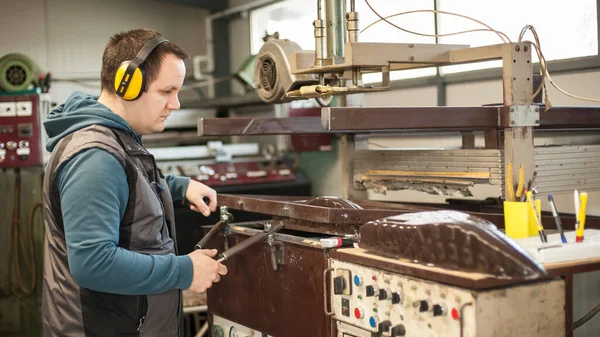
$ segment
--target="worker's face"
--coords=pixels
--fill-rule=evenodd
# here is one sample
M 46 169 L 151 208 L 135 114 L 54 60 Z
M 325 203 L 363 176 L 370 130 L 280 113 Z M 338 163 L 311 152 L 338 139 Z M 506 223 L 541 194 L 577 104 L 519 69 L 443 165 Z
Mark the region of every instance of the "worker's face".
M 184 62 L 173 54 L 167 54 L 163 59 L 160 70 L 156 79 L 151 83 L 149 83 L 147 91 L 142 94 L 140 98 L 131 102 L 132 106 L 130 106 L 133 113 L 129 122 L 134 130 L 139 135 L 144 135 L 163 131 L 165 127 L 165 121 L 173 110 L 177 110 L 181 107 L 178 98 L 178 94 L 184 80 L 186 72 Z

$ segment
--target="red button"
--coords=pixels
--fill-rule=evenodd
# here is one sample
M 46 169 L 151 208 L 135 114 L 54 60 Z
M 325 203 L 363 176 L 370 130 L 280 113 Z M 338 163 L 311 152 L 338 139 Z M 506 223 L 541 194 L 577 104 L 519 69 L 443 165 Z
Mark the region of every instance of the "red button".
M 354 313 L 355 317 L 358 319 L 360 319 L 364 317 L 364 311 L 360 308 L 355 308 Z
M 454 320 L 458 320 L 460 317 L 458 310 L 455 308 L 454 307 L 451 311 L 451 316 Z

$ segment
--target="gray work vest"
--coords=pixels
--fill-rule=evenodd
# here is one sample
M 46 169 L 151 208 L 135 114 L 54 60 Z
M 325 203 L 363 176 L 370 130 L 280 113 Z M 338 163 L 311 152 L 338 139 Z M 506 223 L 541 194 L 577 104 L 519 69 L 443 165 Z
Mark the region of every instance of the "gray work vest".
M 104 293 L 80 287 L 73 277 L 69 269 L 59 193 L 56 184 L 57 173 L 65 163 L 82 151 L 92 148 L 100 148 L 115 156 L 122 164 L 126 174 L 129 188 L 128 203 L 120 224 L 118 246 L 131 251 L 146 254 L 163 255 L 176 252 L 176 237 L 172 199 L 164 178 L 157 167 L 153 156 L 130 135 L 122 131 L 97 125 L 92 125 L 68 135 L 59 141 L 53 152 L 44 175 L 43 194 L 45 231 L 44 271 L 42 309 L 44 336 L 52 337 L 73 336 L 162 336 L 173 337 L 181 334 L 181 291 L 174 289 L 157 295 L 124 295 Z M 81 224 L 81 230 L 85 230 L 85 224 Z

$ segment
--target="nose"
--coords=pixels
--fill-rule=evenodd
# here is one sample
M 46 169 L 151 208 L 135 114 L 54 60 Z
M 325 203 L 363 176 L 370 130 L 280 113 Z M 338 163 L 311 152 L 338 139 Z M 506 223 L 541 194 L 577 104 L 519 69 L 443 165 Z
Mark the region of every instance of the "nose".
M 169 99 L 169 100 L 167 104 L 167 108 L 170 110 L 179 110 L 180 108 L 180 103 L 177 94 L 173 94 Z

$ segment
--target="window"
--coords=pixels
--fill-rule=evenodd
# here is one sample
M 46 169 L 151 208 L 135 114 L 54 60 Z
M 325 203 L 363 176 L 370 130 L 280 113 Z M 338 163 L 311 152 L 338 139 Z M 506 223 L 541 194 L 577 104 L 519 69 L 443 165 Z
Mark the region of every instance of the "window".
M 439 10 L 467 15 L 485 23 L 493 28 L 506 34 L 513 42 L 517 41 L 521 29 L 528 24 L 533 25 L 538 33 L 542 50 L 547 61 L 597 55 L 598 51 L 597 21 L 596 0 L 549 1 L 545 0 L 506 0 L 500 1 L 462 0 L 441 0 Z M 467 44 L 472 47 L 502 43 L 501 39 L 493 32 L 476 32 L 439 38 L 439 43 L 450 44 Z M 485 27 L 464 18 L 439 13 L 438 20 L 439 33 L 443 34 Z M 501 61 L 491 61 L 487 62 L 441 67 L 441 73 L 446 74 L 501 66 Z M 534 41 L 530 31 L 525 35 L 524 40 Z M 537 61 L 537 56 L 533 50 L 532 58 Z
M 598 55 L 597 10 L 597 0 L 574 0 L 567 2 L 540 0 L 505 0 L 498 2 L 476 0 L 369 0 L 370 5 L 383 16 L 414 10 L 433 9 L 436 1 L 440 10 L 469 16 L 485 23 L 497 30 L 506 33 L 513 42 L 518 40 L 519 33 L 526 24 L 532 24 L 538 32 L 543 51 L 547 61 L 587 56 Z M 289 39 L 297 43 L 305 50 L 315 50 L 312 23 L 316 18 L 316 0 L 287 0 L 252 11 L 250 16 L 252 41 L 251 46 L 253 54 L 257 54 L 263 43 L 262 38 L 266 32 L 271 34 L 278 30 L 281 38 Z M 435 43 L 435 38 L 411 34 L 400 30 L 385 22 L 379 22 L 359 35 L 359 41 L 368 42 L 429 43 Z M 435 17 L 433 13 L 413 13 L 391 17 L 389 21 L 405 29 L 424 34 L 435 34 Z M 502 43 L 501 39 L 493 32 L 475 32 L 439 38 L 437 42 L 447 44 L 466 44 L 472 47 Z M 437 14 L 438 33 L 443 34 L 473 29 L 486 29 L 479 24 L 464 18 L 443 14 Z M 500 60 L 477 63 L 440 67 L 440 75 L 501 66 Z M 356 0 L 356 9 L 359 14 L 361 30 L 379 18 L 371 10 L 363 0 Z M 436 68 L 428 68 L 403 71 L 396 71 L 391 73 L 392 80 L 436 75 Z M 362 77 L 365 83 L 380 81 L 381 74 L 367 74 Z M 524 40 L 533 40 L 532 34 L 528 32 Z M 533 53 L 534 61 L 538 57 Z

